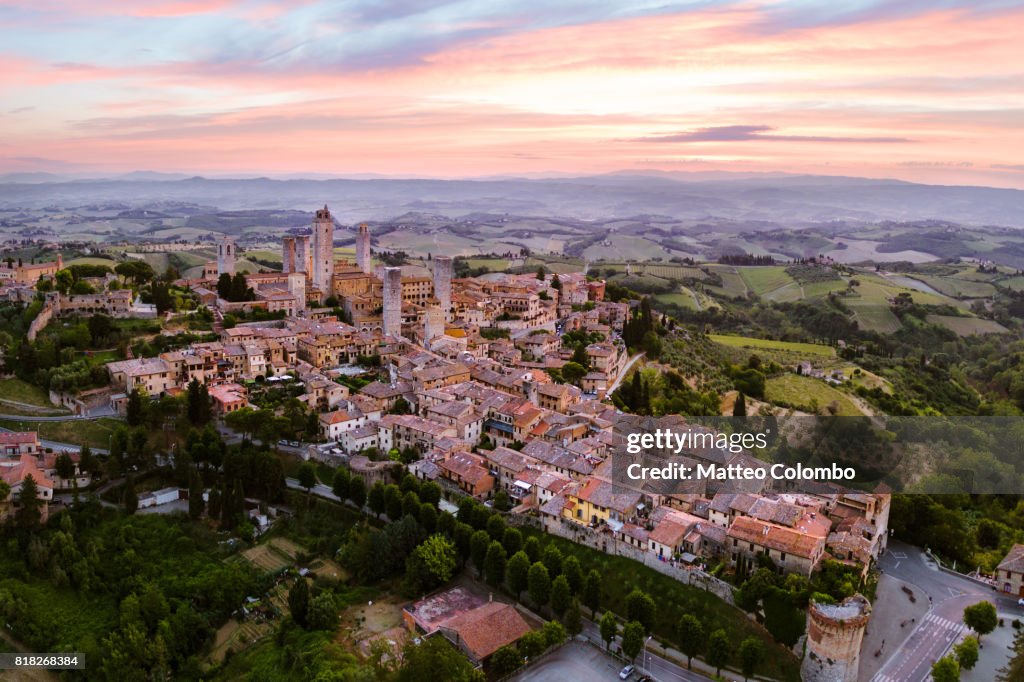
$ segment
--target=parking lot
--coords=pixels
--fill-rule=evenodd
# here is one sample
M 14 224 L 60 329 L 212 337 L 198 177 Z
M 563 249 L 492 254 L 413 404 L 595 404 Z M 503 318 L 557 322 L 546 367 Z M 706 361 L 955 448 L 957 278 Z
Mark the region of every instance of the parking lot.
M 585 680 L 595 682 L 601 680 L 618 681 L 618 672 L 625 665 L 591 645 L 578 642 L 571 642 L 558 650 L 545 657 L 541 662 L 524 670 L 511 679 L 516 682 L 566 682 L 570 680 Z

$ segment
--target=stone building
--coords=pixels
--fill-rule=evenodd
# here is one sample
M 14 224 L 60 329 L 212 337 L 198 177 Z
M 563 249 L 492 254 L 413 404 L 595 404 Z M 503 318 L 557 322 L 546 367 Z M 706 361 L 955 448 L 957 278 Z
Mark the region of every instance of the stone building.
M 864 634 L 871 612 L 870 602 L 859 593 L 846 599 L 841 604 L 821 604 L 811 601 L 807 611 L 807 649 L 801 668 L 801 679 L 805 682 L 856 682 L 858 677 L 859 655 Z

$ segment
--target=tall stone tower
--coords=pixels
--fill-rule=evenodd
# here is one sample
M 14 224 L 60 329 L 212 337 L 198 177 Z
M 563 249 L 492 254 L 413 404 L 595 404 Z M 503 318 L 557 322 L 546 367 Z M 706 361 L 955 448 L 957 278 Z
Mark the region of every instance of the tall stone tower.
M 385 334 L 397 337 L 401 335 L 402 307 L 402 292 L 401 267 L 384 267 L 383 272 L 383 330 Z
M 451 321 L 451 286 L 453 270 L 452 258 L 446 256 L 438 256 L 432 260 L 433 272 L 434 296 L 439 302 L 445 321 Z
M 306 277 L 304 273 L 298 272 L 292 272 L 288 274 L 287 280 L 288 292 L 297 299 L 295 308 L 297 313 L 305 310 L 306 300 Z
M 371 274 L 372 270 L 371 252 L 370 245 L 371 240 L 368 226 L 364 223 L 360 223 L 356 239 L 356 262 L 361 271 L 366 274 Z
M 319 289 L 325 298 L 331 295 L 331 288 L 333 269 L 334 220 L 325 203 L 324 209 L 317 210 L 312 225 L 312 253 L 313 259 L 312 280 L 313 286 Z
M 225 236 L 218 242 L 217 255 L 217 265 L 218 275 L 227 274 L 234 276 L 235 272 L 235 262 L 236 252 L 233 237 Z
M 286 236 L 282 238 L 282 273 L 289 273 L 302 271 L 302 268 L 296 267 L 296 239 L 292 236 Z
M 431 305 L 425 310 L 424 329 L 424 334 L 423 338 L 425 343 L 444 334 L 445 326 L 444 314 L 442 308 L 436 305 Z
M 295 237 L 295 271 L 303 272 L 310 276 L 312 272 L 312 265 L 313 261 L 310 235 L 303 235 Z
M 870 616 L 871 606 L 868 600 L 860 594 L 855 594 L 839 604 L 828 605 L 810 602 L 807 612 L 807 649 L 801 668 L 801 679 L 805 682 L 856 682 L 858 676 L 859 654 L 865 630 Z

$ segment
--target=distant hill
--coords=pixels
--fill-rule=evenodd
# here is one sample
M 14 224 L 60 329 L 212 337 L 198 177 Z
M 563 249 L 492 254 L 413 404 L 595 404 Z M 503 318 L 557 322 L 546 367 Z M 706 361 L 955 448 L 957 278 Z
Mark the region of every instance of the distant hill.
M 427 212 L 451 218 L 477 212 L 561 216 L 589 221 L 655 214 L 690 223 L 718 219 L 751 222 L 763 221 L 793 226 L 839 221 L 851 222 L 941 220 L 968 225 L 996 225 L 1024 228 L 1024 191 L 981 187 L 923 185 L 899 181 L 817 176 L 734 176 L 709 178 L 667 173 L 647 174 L 620 173 L 597 176 L 537 179 L 513 178 L 482 180 L 373 179 L 232 179 L 164 177 L 140 171 L 124 178 L 56 180 L 37 173 L 0 176 L 0 206 L 9 209 L 60 206 L 69 208 L 113 201 L 139 207 L 159 202 L 183 202 L 215 206 L 222 210 L 307 210 L 327 202 L 341 223 L 392 219 L 408 212 Z

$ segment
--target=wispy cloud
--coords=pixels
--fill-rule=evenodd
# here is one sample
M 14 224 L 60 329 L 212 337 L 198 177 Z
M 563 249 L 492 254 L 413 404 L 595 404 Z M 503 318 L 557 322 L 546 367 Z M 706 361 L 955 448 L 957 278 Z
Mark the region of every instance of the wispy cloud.
M 732 125 L 707 127 L 679 133 L 641 137 L 636 141 L 645 142 L 684 143 L 689 142 L 719 142 L 752 141 L 866 143 L 901 143 L 913 141 L 904 137 L 870 136 L 787 135 L 771 133 L 777 129 L 766 125 Z

